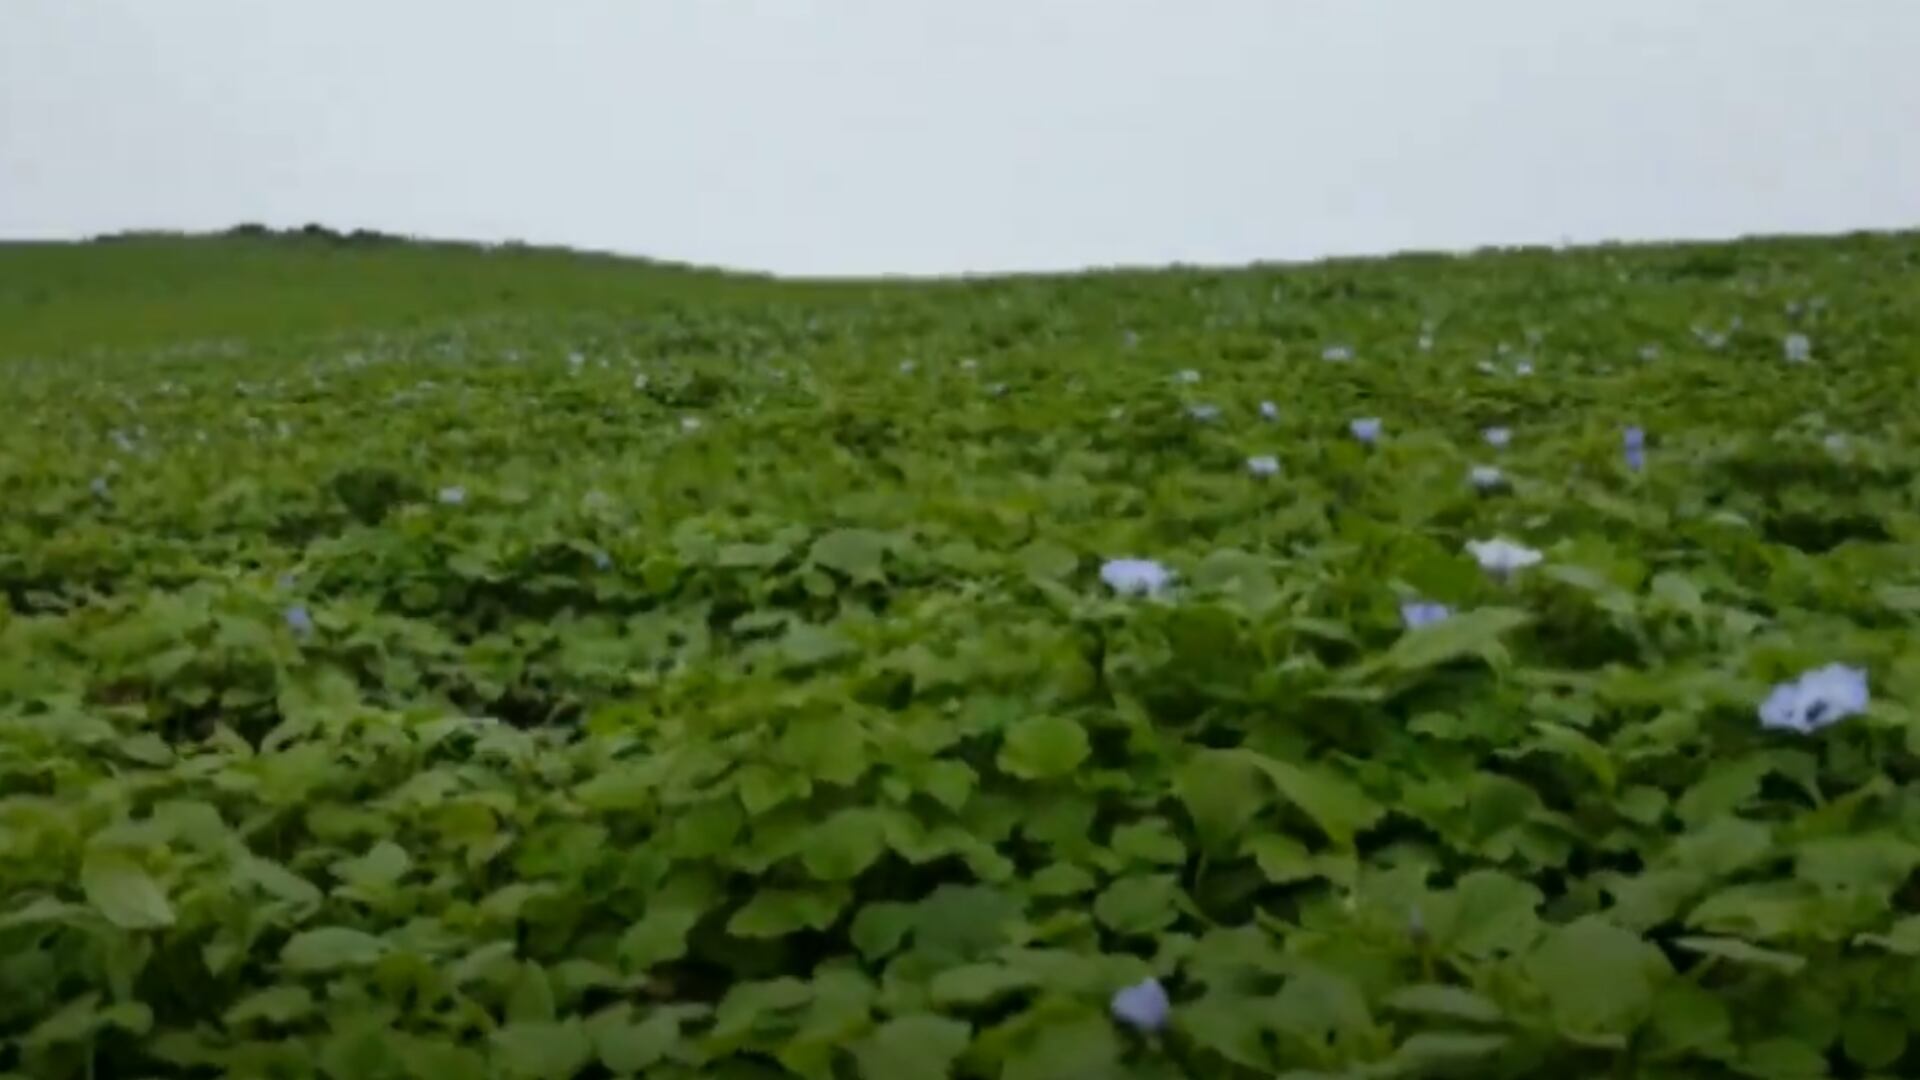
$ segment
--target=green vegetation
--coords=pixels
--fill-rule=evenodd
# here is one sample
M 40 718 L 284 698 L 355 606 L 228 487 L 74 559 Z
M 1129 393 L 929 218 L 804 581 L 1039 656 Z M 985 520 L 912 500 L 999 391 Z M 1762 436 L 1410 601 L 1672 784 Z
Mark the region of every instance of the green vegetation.
M 1920 236 L 1901 235 L 939 283 L 787 283 L 560 253 L 275 236 L 0 248 L 0 1076 L 864 1078 L 1915 1076 L 1920 1064 L 1920 358 Z M 1502 537 L 1541 556 L 1489 571 L 1467 546 Z M 1148 559 L 1174 576 L 1128 595 L 1117 558 Z M 1823 671 L 1806 697 L 1772 688 Z

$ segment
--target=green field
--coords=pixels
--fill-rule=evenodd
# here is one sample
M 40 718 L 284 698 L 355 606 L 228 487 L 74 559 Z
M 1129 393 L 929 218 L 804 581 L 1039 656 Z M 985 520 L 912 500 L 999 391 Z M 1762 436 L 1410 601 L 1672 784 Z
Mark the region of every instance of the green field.
M 675 1078 L 1834 1077 L 1920 1076 L 1920 571 L 1920 233 L 938 282 L 788 282 L 562 252 L 291 237 L 167 238 L 0 250 L 0 1077 Z M 1134 595 L 1115 588 L 1115 559 L 1151 560 L 1171 581 Z M 1475 561 L 1499 537 L 1540 556 L 1505 572 Z

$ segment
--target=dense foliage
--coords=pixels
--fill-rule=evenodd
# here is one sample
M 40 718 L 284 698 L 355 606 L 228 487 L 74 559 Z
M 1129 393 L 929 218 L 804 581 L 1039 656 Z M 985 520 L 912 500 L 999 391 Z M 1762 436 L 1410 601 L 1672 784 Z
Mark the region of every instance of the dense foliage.
M 320 256 L 282 241 L 156 240 L 0 257 L 0 354 L 0 903 L 0 1074 L 31 1076 L 940 1078 L 1396 1076 L 1895 1077 L 1920 1069 L 1920 404 L 1920 237 L 1901 236 L 929 284 L 785 284 L 541 256 L 388 247 Z M 1760 721 L 1774 685 L 1836 663 L 1866 675 L 1866 710 L 1801 732 Z M 232 262 L 281 270 L 227 291 L 179 282 Z M 1466 545 L 1503 537 L 1540 561 L 1491 573 Z M 1116 558 L 1152 560 L 1172 581 L 1131 586 Z M 495 311 L 482 309 L 514 267 L 530 279 Z M 139 286 L 127 260 L 187 275 Z

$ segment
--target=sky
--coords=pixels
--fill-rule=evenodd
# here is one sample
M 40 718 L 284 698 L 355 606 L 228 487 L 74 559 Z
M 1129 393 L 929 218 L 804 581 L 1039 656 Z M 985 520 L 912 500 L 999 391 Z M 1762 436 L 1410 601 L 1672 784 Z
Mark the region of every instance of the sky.
M 73 238 L 131 228 L 210 230 L 250 221 L 573 246 L 793 275 L 938 274 L 1174 263 L 1226 264 L 1406 250 L 1920 226 L 1920 9 L 1913 0 L 688 0 L 326 0 L 0 0 L 0 239 Z

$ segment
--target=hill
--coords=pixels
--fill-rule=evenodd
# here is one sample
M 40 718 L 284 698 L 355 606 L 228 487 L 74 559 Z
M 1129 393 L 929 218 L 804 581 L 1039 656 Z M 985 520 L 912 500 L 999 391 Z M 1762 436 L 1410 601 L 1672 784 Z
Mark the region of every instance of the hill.
M 932 282 L 792 282 L 604 257 L 335 235 L 242 235 L 0 247 L 0 1006 L 0 1075 L 816 1077 L 1715 1076 L 1913 1075 L 1920 1002 L 1920 486 L 1920 235 L 1894 235 Z

